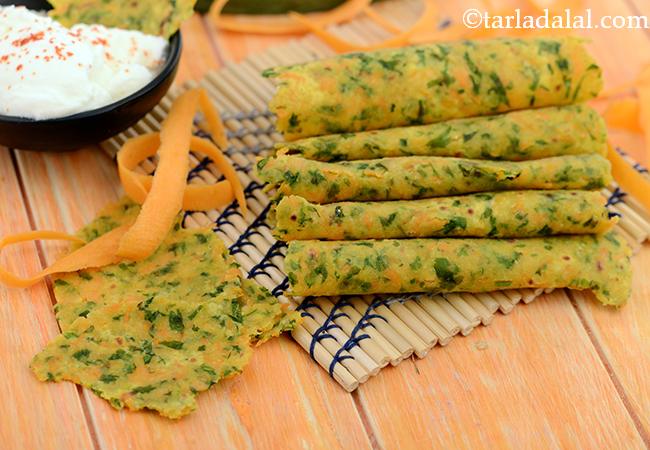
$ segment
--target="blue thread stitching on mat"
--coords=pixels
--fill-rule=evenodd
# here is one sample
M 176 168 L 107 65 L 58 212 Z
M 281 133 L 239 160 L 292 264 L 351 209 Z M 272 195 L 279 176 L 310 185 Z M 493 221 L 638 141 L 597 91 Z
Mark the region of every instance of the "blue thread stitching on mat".
M 237 215 L 242 216 L 239 210 L 238 203 L 234 201 L 228 205 L 218 217 L 214 222 L 216 226 L 213 231 L 216 231 L 220 227 L 227 224 L 233 225 L 229 218 L 232 216 Z
M 212 163 L 212 160 L 208 157 L 207 156 L 205 157 L 199 161 L 199 163 L 188 172 L 187 181 L 189 181 L 197 177 L 201 171 L 206 170 L 208 165 Z
M 254 245 L 249 239 L 251 237 L 255 235 L 261 235 L 257 228 L 265 227 L 269 228 L 269 225 L 265 221 L 271 206 L 269 203 L 256 219 L 249 225 L 245 231 L 229 249 L 233 255 L 239 252 L 246 253 L 243 249 L 244 247 Z M 231 223 L 227 221 L 221 223 L 218 218 L 217 223 L 218 226 L 224 223 Z M 234 202 L 235 208 L 238 205 Z M 234 205 L 230 205 L 229 208 L 233 206 Z
M 313 334 L 309 352 L 312 359 L 315 359 L 314 354 L 316 344 L 325 339 L 330 338 L 336 340 L 334 336 L 329 331 L 333 329 L 342 329 L 333 321 L 341 317 L 350 317 L 346 314 L 338 311 L 341 306 L 338 301 L 332 309 L 323 323 Z M 314 303 L 312 298 L 306 298 L 297 309 L 303 311 L 310 308 L 316 308 L 320 309 L 319 306 Z M 332 362 L 336 361 L 336 357 L 342 350 L 341 348 L 335 355 Z M 344 357 L 341 360 L 348 358 Z
M 267 129 L 258 128 L 252 131 L 244 127 L 234 132 L 230 130 L 226 131 L 228 139 L 237 138 L 241 139 L 252 134 L 253 136 L 268 135 L 273 130 L 272 127 Z M 212 135 L 206 131 L 199 128 L 194 132 L 195 136 L 209 139 L 213 141 Z M 246 148 L 247 152 L 256 154 L 271 147 L 265 147 L 258 144 L 255 146 Z M 228 148 L 224 150 L 226 154 L 236 151 L 230 143 Z M 198 128 L 198 123 L 196 120 L 194 125 Z
M 378 306 L 387 306 L 401 299 L 376 297 L 367 307 L 361 318 L 355 325 L 349 337 L 333 356 L 333 358 L 328 368 L 329 375 L 333 378 L 335 365 L 347 359 L 353 359 L 352 355 L 343 355 L 343 352 L 348 352 L 356 346 L 359 346 L 361 341 L 371 337 L 366 333 L 358 334 L 367 327 L 375 327 L 370 321 L 374 319 L 380 319 L 387 322 L 387 319 L 381 315 L 373 312 Z M 334 338 L 329 331 L 335 328 L 341 328 L 334 321 L 342 317 L 351 317 L 340 309 L 346 306 L 353 307 L 349 300 L 345 297 L 338 300 L 328 315 L 326 321 L 313 334 L 309 351 L 311 357 L 315 360 L 314 353 L 316 344 L 327 338 Z M 297 310 L 301 311 L 301 315 L 314 319 L 313 315 L 307 311 L 311 308 L 320 308 L 314 303 L 312 298 L 307 298 L 298 306 Z
M 259 183 L 253 180 L 244 190 L 244 192 L 247 198 L 249 198 L 253 196 L 253 192 L 256 190 L 260 190 L 261 189 L 266 185 L 262 183 Z
M 374 327 L 370 320 L 375 319 L 380 319 L 387 322 L 385 317 L 376 313 L 372 313 L 378 306 L 387 306 L 399 300 L 395 298 L 389 298 L 375 297 L 353 329 L 351 335 L 342 347 L 335 353 L 328 369 L 329 375 L 333 377 L 335 364 L 339 362 L 353 357 L 347 355 L 341 356 L 342 351 L 348 351 L 355 347 L 360 345 L 360 341 L 371 338 L 367 333 L 357 335 L 359 332 L 369 326 Z M 334 307 L 351 306 L 348 300 L 342 299 Z
M 627 194 L 618 187 L 616 187 L 610 196 L 607 200 L 606 207 L 614 206 L 619 203 L 625 203 L 624 198 Z M 616 212 L 608 211 L 608 218 L 618 217 L 622 217 L 622 214 Z
M 331 338 L 336 341 L 335 337 L 328 331 L 332 329 L 339 328 L 335 323 L 330 324 L 330 320 L 329 315 L 325 322 L 313 333 L 312 338 L 310 345 L 309 352 L 311 358 L 315 360 L 314 353 L 316 344 L 323 340 Z M 303 311 L 310 308 L 320 308 L 313 302 L 312 298 L 306 298 L 297 309 Z M 311 314 L 308 315 L 312 318 L 314 317 Z
M 285 277 L 285 279 L 271 291 L 272 294 L 277 297 L 277 296 L 281 295 L 289 288 L 289 284 L 288 277 Z
M 607 201 L 606 206 L 612 206 L 620 203 L 624 203 L 624 198 L 627 194 L 618 187 L 616 187 L 610 196 Z
M 648 173 L 649 173 L 648 169 L 641 164 L 637 162 L 635 162 L 632 166 L 636 171 L 643 174 Z M 616 151 L 622 156 L 624 157 L 628 157 L 628 155 L 622 148 L 618 147 L 616 147 Z
M 265 254 L 260 262 L 251 268 L 250 272 L 248 273 L 247 278 L 253 278 L 263 274 L 271 278 L 271 277 L 266 271 L 266 269 L 272 267 L 282 272 L 282 270 L 271 259 L 280 256 L 284 256 L 282 250 L 286 248 L 286 244 L 281 241 L 276 241 L 269 249 Z

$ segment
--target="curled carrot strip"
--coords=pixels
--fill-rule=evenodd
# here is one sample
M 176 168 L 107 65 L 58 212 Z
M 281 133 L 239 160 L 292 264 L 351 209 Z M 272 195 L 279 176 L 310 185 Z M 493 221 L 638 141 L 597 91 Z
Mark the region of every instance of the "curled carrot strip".
M 309 32 L 309 28 L 302 24 L 298 23 L 286 16 L 262 16 L 253 18 L 238 15 L 226 16 L 220 14 L 229 0 L 218 0 L 211 8 L 209 15 L 218 28 L 229 31 L 258 34 L 297 34 Z M 310 19 L 321 26 L 341 23 L 350 20 L 364 11 L 370 4 L 372 0 L 350 0 L 327 12 L 309 14 Z
M 34 285 L 51 274 L 73 272 L 89 268 L 96 268 L 115 263 L 121 259 L 116 254 L 120 239 L 127 230 L 129 226 L 122 226 L 92 241 L 75 251 L 61 258 L 45 270 L 30 278 L 21 278 L 0 267 L 0 282 L 11 287 L 25 288 Z M 0 240 L 0 251 L 8 245 L 37 240 L 64 240 L 79 243 L 85 242 L 74 235 L 53 231 L 32 231 L 8 236 Z
M 225 149 L 228 147 L 228 142 L 226 132 L 220 116 L 217 110 L 205 90 L 201 89 L 199 92 L 199 104 L 210 131 L 212 138 L 220 148 Z
M 182 208 L 187 211 L 203 211 L 218 208 L 226 205 L 236 198 L 241 208 L 246 211 L 246 204 L 243 188 L 235 170 L 219 149 L 208 140 L 192 136 L 190 143 L 190 150 L 207 155 L 224 175 L 226 180 L 211 185 L 187 185 L 184 192 Z M 117 160 L 120 179 L 127 195 L 135 202 L 142 204 L 145 200 L 152 186 L 153 176 L 136 173 L 134 169 L 145 159 L 156 154 L 160 141 L 159 133 L 150 133 L 135 138 L 128 141 L 119 152 Z
M 198 90 L 189 90 L 181 95 L 173 104 L 160 132 L 160 146 L 158 150 L 159 160 L 151 188 L 133 225 L 122 238 L 117 254 L 129 260 L 142 260 L 152 254 L 160 244 L 171 228 L 177 215 L 181 210 L 186 181 L 194 114 L 198 108 L 199 94 Z

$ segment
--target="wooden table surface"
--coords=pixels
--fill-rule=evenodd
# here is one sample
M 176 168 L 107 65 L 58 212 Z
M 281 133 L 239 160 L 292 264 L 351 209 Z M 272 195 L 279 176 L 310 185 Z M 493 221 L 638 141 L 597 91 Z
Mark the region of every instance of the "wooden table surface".
M 650 247 L 646 246 L 635 258 L 634 294 L 627 306 L 619 310 L 602 307 L 589 298 L 556 292 L 495 320 L 490 327 L 480 327 L 468 337 L 455 339 L 448 347 L 434 349 L 425 359 L 406 361 L 396 368 L 387 368 L 352 394 L 345 393 L 289 336 L 276 339 L 258 348 L 243 375 L 228 380 L 199 396 L 199 410 L 176 423 L 151 413 L 117 411 L 87 390 L 68 383 L 39 383 L 28 369 L 30 359 L 59 331 L 53 313 L 52 287 L 44 282 L 28 290 L 0 290 L 0 444 L 4 448 L 64 449 L 381 448 L 649 448 L 650 440 L 650 284 L 646 280 L 650 265 Z M 98 210 L 121 194 L 114 163 L 96 148 L 61 154 L 31 153 L 0 148 L 0 235 L 31 229 L 75 230 L 92 219 Z M 178 81 L 201 77 L 206 71 L 287 39 L 236 35 L 216 31 L 212 25 L 197 15 L 184 25 L 185 49 Z M 603 66 L 608 87 L 633 78 L 650 56 L 650 30 L 589 30 L 592 51 Z M 49 244 L 15 246 L 4 251 L 2 262 L 24 276 L 52 263 L 65 247 Z M 650 15 L 650 0 L 588 0 L 594 14 Z M 642 137 L 612 132 L 614 141 L 639 158 L 642 154 Z M 454 3 L 459 12 L 478 1 Z

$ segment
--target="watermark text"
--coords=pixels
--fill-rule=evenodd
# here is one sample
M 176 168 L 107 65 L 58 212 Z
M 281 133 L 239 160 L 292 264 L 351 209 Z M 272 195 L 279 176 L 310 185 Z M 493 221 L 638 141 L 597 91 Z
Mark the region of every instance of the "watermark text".
M 646 16 L 607 15 L 599 17 L 594 17 L 592 10 L 588 8 L 581 14 L 573 14 L 570 9 L 565 9 L 562 14 L 552 13 L 547 7 L 541 15 L 536 16 L 524 14 L 520 9 L 515 9 L 511 15 L 498 15 L 476 9 L 467 9 L 463 15 L 463 23 L 467 28 L 474 29 L 482 27 L 488 29 L 600 29 L 650 29 L 650 19 Z

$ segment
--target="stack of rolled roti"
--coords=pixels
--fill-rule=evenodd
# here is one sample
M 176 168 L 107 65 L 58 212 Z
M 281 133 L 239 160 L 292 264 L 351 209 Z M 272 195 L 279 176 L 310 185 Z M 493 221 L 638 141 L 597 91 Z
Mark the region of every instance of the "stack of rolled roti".
M 278 145 L 274 156 L 258 161 L 258 176 L 278 192 L 273 213 L 275 236 L 289 243 L 285 263 L 292 293 L 296 296 L 428 292 L 484 292 L 509 288 L 556 288 L 591 289 L 601 302 L 620 306 L 629 297 L 631 281 L 630 249 L 612 228 L 616 220 L 609 215 L 600 191 L 611 182 L 610 166 L 606 158 L 607 130 L 600 116 L 583 102 L 596 97 L 602 86 L 601 70 L 577 37 L 552 39 L 502 39 L 448 43 L 348 55 L 307 64 L 268 70 L 265 75 L 277 79 L 278 90 L 270 105 L 287 142 Z

